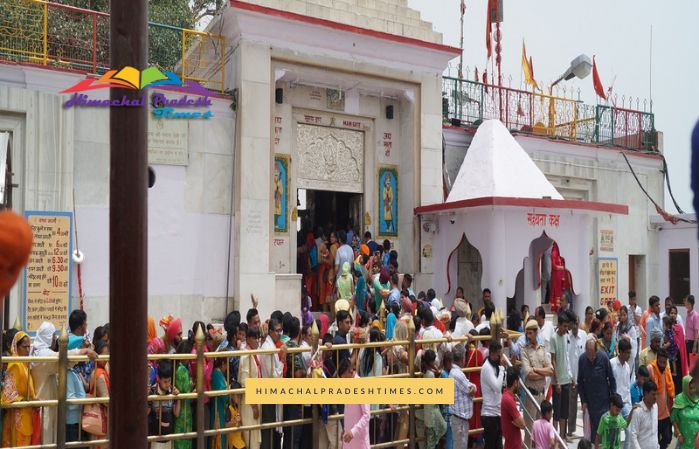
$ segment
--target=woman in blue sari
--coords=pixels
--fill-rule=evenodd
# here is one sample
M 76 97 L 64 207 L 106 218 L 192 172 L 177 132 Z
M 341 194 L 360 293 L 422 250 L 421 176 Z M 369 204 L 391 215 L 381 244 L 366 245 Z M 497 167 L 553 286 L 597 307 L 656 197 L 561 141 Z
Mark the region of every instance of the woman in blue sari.
M 210 408 L 210 429 L 221 429 L 225 428 L 226 416 L 226 412 L 229 400 L 228 396 L 218 396 L 210 398 L 209 404 Z M 227 359 L 223 357 L 214 358 L 214 367 L 211 379 L 211 391 L 219 391 L 227 389 L 227 384 L 222 369 Z M 209 449 L 227 449 L 227 445 L 226 434 L 223 434 L 210 438 L 208 446 Z

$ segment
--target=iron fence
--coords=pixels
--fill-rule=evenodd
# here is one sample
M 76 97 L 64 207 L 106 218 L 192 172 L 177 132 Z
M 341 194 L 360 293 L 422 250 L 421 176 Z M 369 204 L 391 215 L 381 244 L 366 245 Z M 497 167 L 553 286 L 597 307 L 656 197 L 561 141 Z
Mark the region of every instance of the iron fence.
M 583 143 L 618 146 L 636 150 L 657 151 L 657 145 L 653 113 L 604 105 L 590 105 L 578 100 L 492 85 L 457 78 L 443 77 L 443 115 L 446 122 L 455 119 L 466 125 L 476 125 L 487 119 L 499 119 L 507 128 L 520 132 L 548 136 Z
M 109 14 L 40 0 L 0 0 L 0 60 L 29 63 L 45 66 L 65 68 L 92 74 L 102 74 L 110 70 L 109 29 Z M 182 80 L 194 80 L 212 90 L 224 92 L 224 51 L 225 41 L 223 36 L 152 22 L 148 23 L 149 40 L 148 62 L 164 70 L 179 74 Z
M 211 428 L 204 421 L 205 400 L 224 396 L 238 403 L 245 390 L 228 384 L 223 390 L 204 391 L 204 369 L 206 364 L 216 359 L 225 358 L 225 378 L 230 380 L 230 358 L 239 357 L 241 362 L 253 363 L 253 356 L 279 355 L 280 349 L 250 349 L 225 352 L 204 352 L 204 336 L 200 334 L 195 340 L 196 352 L 189 354 L 157 354 L 148 356 L 149 363 L 166 360 L 189 367 L 195 366 L 195 392 L 172 395 L 148 395 L 148 402 L 176 400 L 188 401 L 197 418 L 192 424 L 192 431 L 162 435 L 149 435 L 148 441 L 196 440 L 204 447 L 206 438 L 238 432 L 242 433 L 279 428 L 291 428 L 291 438 L 301 425 L 313 424 L 313 448 L 318 448 L 320 443 L 319 429 L 323 427 L 318 407 L 313 406 L 310 413 L 303 407 L 301 417 L 254 425 L 239 425 L 235 427 Z M 64 333 L 59 340 L 59 356 L 35 357 L 2 357 L 1 363 L 43 364 L 56 364 L 57 393 L 54 399 L 38 400 L 33 398 L 1 403 L 2 410 L 27 409 L 39 410 L 44 419 L 50 414 L 55 415 L 55 439 L 51 436 L 53 443 L 30 446 L 14 446 L 23 449 L 38 449 L 106 446 L 109 441 L 108 437 L 83 441 L 66 442 L 65 426 L 68 406 L 96 404 L 108 405 L 109 397 L 68 398 L 66 385 L 69 365 L 90 360 L 87 356 L 69 355 L 67 348 L 68 337 Z M 484 340 L 490 340 L 491 336 L 485 336 L 415 340 L 414 330 L 410 330 L 408 340 L 395 340 L 373 343 L 357 343 L 333 345 L 329 348 L 318 344 L 317 335 L 312 340 L 316 343 L 311 347 L 288 348 L 287 353 L 292 357 L 301 357 L 306 353 L 317 354 L 319 350 L 332 351 L 339 367 L 340 351 L 373 348 L 384 350 L 399 346 L 407 349 L 408 359 L 406 369 L 396 373 L 391 366 L 383 377 L 393 378 L 408 377 L 419 377 L 423 374 L 407 368 L 414 367 L 418 344 L 424 345 Z M 371 448 L 378 449 L 386 447 L 414 447 L 415 442 L 421 441 L 425 437 L 416 433 L 415 417 L 421 406 L 387 405 L 371 411 L 371 416 L 392 415 L 389 432 L 391 440 L 373 444 Z M 397 427 L 399 421 L 405 419 L 409 422 L 409 432 L 407 436 L 399 434 Z M 339 412 L 328 417 L 329 422 L 341 421 L 345 416 Z M 480 367 L 462 368 L 465 373 L 480 372 Z M 337 425 L 335 439 L 338 444 L 342 436 Z M 109 355 L 100 355 L 96 361 L 109 361 Z M 468 431 L 471 435 L 484 432 L 481 428 Z M 521 334 L 510 332 L 510 339 L 518 338 Z M 482 402 L 482 397 L 474 397 L 474 403 Z M 376 427 L 371 441 L 376 441 Z

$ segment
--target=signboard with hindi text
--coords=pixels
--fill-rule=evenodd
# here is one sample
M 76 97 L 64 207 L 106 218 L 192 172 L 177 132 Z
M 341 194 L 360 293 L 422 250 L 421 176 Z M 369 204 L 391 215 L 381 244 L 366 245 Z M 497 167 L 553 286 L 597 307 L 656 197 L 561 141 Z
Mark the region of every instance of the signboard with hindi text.
M 25 293 L 23 327 L 33 335 L 43 321 L 48 321 L 52 323 L 59 329 L 66 325 L 71 308 L 71 266 L 72 244 L 72 213 L 65 212 L 26 211 L 25 216 L 32 228 L 33 240 L 32 252 L 25 270 L 25 282 L 24 289 Z
M 618 299 L 618 290 L 617 286 L 618 278 L 618 258 L 598 258 L 598 278 L 600 305 L 604 306 L 608 305 L 611 310 L 611 303 Z

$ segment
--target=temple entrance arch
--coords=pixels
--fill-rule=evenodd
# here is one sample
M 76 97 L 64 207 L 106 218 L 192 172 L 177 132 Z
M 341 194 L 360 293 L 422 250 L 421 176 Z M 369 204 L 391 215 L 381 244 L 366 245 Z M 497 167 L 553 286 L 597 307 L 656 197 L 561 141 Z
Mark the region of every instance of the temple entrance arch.
M 544 230 L 541 235 L 530 243 L 528 256 L 524 260 L 524 271 L 528 274 L 529 288 L 523 302 L 529 305 L 531 309 L 540 305 L 548 305 L 547 310 L 556 309 L 560 302 L 560 298 L 565 296 L 569 304 L 573 302 L 575 295 L 573 288 L 572 276 L 565 266 L 565 260 L 556 241 L 550 238 Z
M 478 249 L 470 243 L 464 233 L 458 245 L 449 256 L 449 268 L 455 265 L 456 278 L 454 280 L 450 275 L 448 293 L 452 301 L 455 296 L 457 288 L 460 287 L 464 290 L 464 296 L 470 302 L 474 312 L 482 305 L 482 289 L 483 263 L 481 255 Z M 447 270 L 451 273 L 451 269 Z

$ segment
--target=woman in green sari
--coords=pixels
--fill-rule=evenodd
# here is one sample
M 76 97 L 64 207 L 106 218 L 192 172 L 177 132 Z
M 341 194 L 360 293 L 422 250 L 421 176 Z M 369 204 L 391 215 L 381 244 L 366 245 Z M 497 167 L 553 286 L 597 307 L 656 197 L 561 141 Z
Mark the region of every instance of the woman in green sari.
M 184 433 L 192 431 L 192 417 L 191 400 L 181 400 L 181 407 L 180 414 L 175 418 L 174 433 Z M 175 375 L 175 386 L 180 393 L 188 393 L 192 392 L 193 387 L 189 371 L 186 362 L 178 363 Z M 174 440 L 174 449 L 192 449 L 192 440 L 184 439 L 186 440 Z M 178 349 L 178 353 L 190 354 L 191 350 L 184 341 Z
M 675 435 L 678 439 L 680 449 L 694 449 L 694 443 L 699 431 L 699 399 L 697 386 L 693 380 L 692 376 L 688 375 L 683 378 L 682 385 L 682 393 L 677 396 L 674 400 L 671 417 Z

